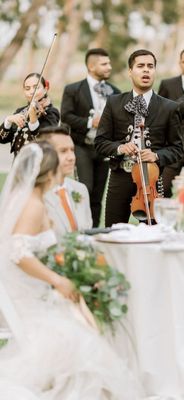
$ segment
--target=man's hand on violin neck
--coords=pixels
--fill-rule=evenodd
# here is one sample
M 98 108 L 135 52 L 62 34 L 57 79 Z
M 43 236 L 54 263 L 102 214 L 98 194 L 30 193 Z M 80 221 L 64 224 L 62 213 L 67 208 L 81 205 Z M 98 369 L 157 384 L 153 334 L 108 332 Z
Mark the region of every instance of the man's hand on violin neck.
M 157 154 L 151 151 L 151 149 L 145 149 L 140 151 L 141 156 L 141 160 L 144 162 L 156 162 L 158 158 L 157 159 Z

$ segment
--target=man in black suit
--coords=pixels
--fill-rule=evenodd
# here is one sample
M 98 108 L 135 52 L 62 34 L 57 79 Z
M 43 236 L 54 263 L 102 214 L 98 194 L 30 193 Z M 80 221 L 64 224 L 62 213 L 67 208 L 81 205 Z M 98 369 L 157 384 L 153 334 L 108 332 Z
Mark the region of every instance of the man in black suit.
M 181 70 L 181 74 L 175 77 L 169 79 L 165 79 L 161 81 L 158 91 L 158 93 L 159 95 L 164 97 L 175 101 L 179 99 L 184 93 L 184 50 L 182 50 L 180 54 L 180 58 L 179 63 Z
M 94 146 L 94 140 L 101 115 L 105 105 L 108 96 L 114 93 L 116 94 L 121 92 L 115 87 L 107 82 L 112 69 L 110 59 L 108 53 L 102 48 L 90 49 L 86 54 L 85 61 L 88 73 L 87 78 L 81 81 L 70 84 L 65 87 L 61 105 L 61 120 L 71 126 L 71 135 L 75 144 L 76 163 L 79 180 L 87 186 L 90 197 L 90 202 L 94 228 L 99 225 L 101 210 L 101 204 L 109 167 L 107 159 L 101 155 L 97 155 Z
M 178 101 L 180 105 L 180 109 L 183 121 L 182 125 L 183 137 L 184 141 L 184 118 L 183 114 L 184 94 L 184 50 L 182 50 L 180 54 L 179 66 L 181 70 L 181 74 L 175 77 L 169 79 L 165 79 L 161 81 L 158 92 L 159 95 L 172 100 Z M 163 180 L 165 196 L 168 197 L 172 196 L 171 187 L 172 181 L 175 176 L 179 174 L 181 169 L 184 164 L 184 156 L 181 161 L 165 168 L 162 175 L 163 176 Z
M 176 162 L 182 157 L 183 151 L 181 135 L 181 126 L 180 115 L 177 108 L 177 103 L 159 96 L 153 92 L 152 87 L 154 81 L 156 68 L 156 59 L 153 53 L 147 50 L 137 50 L 129 56 L 129 74 L 132 81 L 133 89 L 131 92 L 121 94 L 113 96 L 108 99 L 103 113 L 100 122 L 95 142 L 96 148 L 99 154 L 105 157 L 110 157 L 111 172 L 108 189 L 106 207 L 106 226 L 110 226 L 114 223 L 124 222 L 128 222 L 130 214 L 130 206 L 132 199 L 136 192 L 136 186 L 133 182 L 131 172 L 128 172 L 130 163 L 126 159 L 137 155 L 139 148 L 142 162 L 157 163 L 160 169 L 169 164 Z M 140 129 L 144 124 L 144 134 L 148 136 L 145 140 L 147 148 L 142 150 L 140 146 Z

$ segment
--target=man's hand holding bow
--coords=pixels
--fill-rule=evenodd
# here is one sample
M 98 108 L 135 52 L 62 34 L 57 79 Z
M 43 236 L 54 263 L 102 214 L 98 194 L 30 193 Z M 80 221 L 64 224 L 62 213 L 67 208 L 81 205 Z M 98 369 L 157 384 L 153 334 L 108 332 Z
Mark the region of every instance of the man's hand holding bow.
M 137 155 L 138 151 L 138 147 L 132 142 L 128 142 L 128 143 L 123 144 L 118 147 L 118 154 L 121 155 L 121 154 L 123 155 L 127 155 L 131 157 Z

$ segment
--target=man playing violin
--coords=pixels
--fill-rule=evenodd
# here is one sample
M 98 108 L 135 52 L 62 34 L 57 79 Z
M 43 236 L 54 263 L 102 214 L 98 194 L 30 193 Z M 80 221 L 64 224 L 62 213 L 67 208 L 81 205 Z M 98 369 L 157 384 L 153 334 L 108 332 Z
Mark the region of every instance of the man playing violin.
M 110 226 L 114 223 L 124 222 L 128 222 L 130 215 L 130 209 L 132 198 L 136 192 L 136 185 L 133 181 L 131 171 L 131 162 L 133 163 L 139 151 L 142 162 L 155 163 L 155 161 L 162 172 L 164 166 L 174 163 L 181 159 L 183 155 L 183 149 L 181 137 L 181 121 L 177 103 L 157 95 L 152 89 L 155 77 L 156 69 L 156 59 L 154 54 L 147 50 L 138 50 L 131 54 L 128 61 L 129 67 L 129 73 L 132 83 L 132 91 L 112 96 L 108 100 L 101 118 L 95 142 L 96 149 L 98 153 L 106 157 L 110 157 L 110 163 L 111 171 L 108 188 L 106 206 L 106 226 Z M 143 123 L 148 136 L 145 140 L 147 144 L 146 149 L 140 150 L 138 131 Z
M 0 127 L 0 143 L 6 143 L 10 142 L 11 146 L 11 151 L 16 155 L 22 146 L 30 141 L 34 141 L 37 136 L 39 129 L 52 125 L 56 126 L 59 122 L 59 112 L 52 104 L 48 96 L 49 82 L 37 73 L 31 73 L 24 79 L 23 86 L 24 94 L 28 104 L 26 106 L 18 108 L 15 113 L 6 117 L 3 123 Z

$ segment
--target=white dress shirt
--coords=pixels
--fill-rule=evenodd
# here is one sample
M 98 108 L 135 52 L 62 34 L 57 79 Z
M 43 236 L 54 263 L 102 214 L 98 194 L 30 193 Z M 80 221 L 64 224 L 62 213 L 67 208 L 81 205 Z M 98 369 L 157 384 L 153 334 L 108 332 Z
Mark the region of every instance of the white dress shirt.
M 90 75 L 88 73 L 87 78 L 87 80 L 89 87 L 91 95 L 94 108 L 95 113 L 101 116 L 102 113 L 104 109 L 106 102 L 106 98 L 100 94 L 96 91 L 94 90 L 94 86 L 99 83 L 99 81 L 95 79 Z
M 182 87 L 184 91 L 184 75 L 181 75 L 182 83 Z

